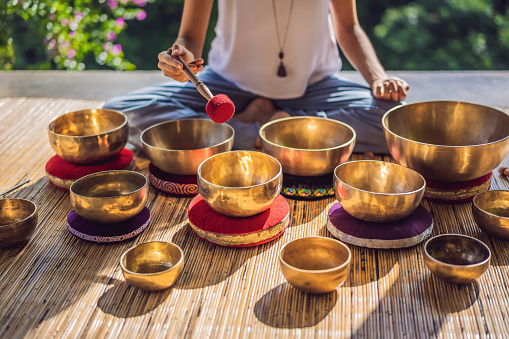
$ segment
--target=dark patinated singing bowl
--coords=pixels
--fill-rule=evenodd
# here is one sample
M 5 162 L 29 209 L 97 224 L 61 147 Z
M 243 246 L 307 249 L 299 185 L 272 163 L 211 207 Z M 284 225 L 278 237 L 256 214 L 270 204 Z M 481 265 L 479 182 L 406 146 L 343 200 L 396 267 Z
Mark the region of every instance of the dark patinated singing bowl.
M 431 101 L 398 106 L 386 112 L 382 120 L 387 144 L 391 154 L 398 163 L 418 171 L 428 180 L 443 182 L 456 182 L 476 179 L 490 172 L 500 164 L 509 150 L 509 115 L 499 110 L 481 105 L 451 101 Z
M 396 221 L 406 217 L 416 210 L 423 197 L 426 183 L 423 177 L 416 171 L 400 165 L 383 161 L 369 160 L 361 160 L 343 163 L 334 170 L 334 183 L 335 195 L 345 211 L 354 217 L 365 221 L 382 223 Z
M 264 153 L 252 151 L 232 151 L 219 154 L 209 158 L 202 163 L 198 169 L 198 187 L 201 195 L 209 206 L 218 213 L 234 217 L 248 217 L 262 212 L 268 209 L 280 193 L 282 184 L 282 169 L 280 163 L 274 158 Z
M 38 214 L 36 205 L 28 200 L 11 198 L 13 199 L 0 199 L 0 247 L 6 247 L 18 245 L 28 240 L 34 232 L 38 221 Z
M 434 275 L 447 282 L 454 284 L 466 284 L 474 281 L 486 271 L 490 264 L 491 253 L 488 247 L 482 242 L 477 239 L 465 235 L 455 234 L 442 234 L 429 239 L 424 246 L 424 260 L 426 265 Z
M 307 237 L 294 240 L 283 247 L 280 252 L 279 257 L 280 268 L 285 278 L 293 287 L 304 292 L 317 294 L 330 292 L 334 290 L 345 282 L 348 274 L 352 255 L 350 249 L 343 243 L 334 239 L 323 237 Z
M 356 133 L 350 126 L 336 120 L 317 117 L 289 117 L 268 122 L 261 127 L 259 133 L 262 151 L 274 157 L 281 163 L 284 173 L 300 176 L 319 176 L 332 173 L 337 165 L 348 160 L 354 148 L 356 139 Z
M 195 175 L 200 164 L 206 159 L 214 155 L 231 150 L 233 145 L 234 135 L 234 130 L 229 124 L 219 124 L 210 120 L 200 119 L 184 119 L 165 122 L 150 127 L 143 131 L 141 135 L 141 141 L 144 152 L 153 164 L 164 172 L 181 175 Z
M 129 128 L 127 118 L 123 113 L 117 111 L 104 109 L 89 109 L 68 113 L 53 119 L 48 126 L 48 132 L 50 144 L 56 154 L 68 162 L 76 164 L 91 164 L 105 161 L 117 154 L 125 147 L 128 139 Z
M 146 204 L 148 197 L 148 179 L 142 174 L 134 171 L 122 170 L 115 171 L 105 171 L 92 174 L 83 177 L 75 181 L 70 188 L 70 197 L 71 203 L 75 211 L 82 217 L 89 220 L 100 223 L 114 223 L 124 221 L 132 218 L 142 211 Z
M 472 207 L 473 216 L 475 221 L 481 230 L 490 235 L 504 239 L 509 241 L 509 191 L 499 190 L 491 190 L 479 193 L 474 197 Z

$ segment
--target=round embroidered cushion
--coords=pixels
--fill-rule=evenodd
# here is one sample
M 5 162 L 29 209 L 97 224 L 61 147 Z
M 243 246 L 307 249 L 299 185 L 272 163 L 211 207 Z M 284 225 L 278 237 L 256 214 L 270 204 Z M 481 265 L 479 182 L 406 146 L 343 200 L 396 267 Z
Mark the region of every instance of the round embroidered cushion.
M 193 196 L 198 194 L 197 175 L 181 175 L 171 174 L 163 171 L 158 168 L 151 163 L 149 166 L 149 179 L 152 185 L 157 189 L 163 192 L 173 196 Z
M 492 172 L 489 173 L 477 179 L 461 182 L 439 182 L 426 180 L 426 187 L 424 195 L 425 199 L 441 202 L 452 203 L 460 203 L 472 201 L 475 195 L 490 189 L 491 183 Z
M 283 176 L 283 181 L 281 194 L 289 198 L 297 200 L 317 200 L 334 196 L 334 192 L 333 173 L 321 176 L 313 177 L 306 177 L 290 175 L 285 173 Z

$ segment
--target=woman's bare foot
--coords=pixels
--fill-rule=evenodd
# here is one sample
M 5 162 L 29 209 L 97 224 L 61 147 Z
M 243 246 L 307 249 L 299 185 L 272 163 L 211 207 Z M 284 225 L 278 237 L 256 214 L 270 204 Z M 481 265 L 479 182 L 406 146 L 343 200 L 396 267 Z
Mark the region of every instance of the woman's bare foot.
M 271 100 L 262 97 L 258 97 L 249 103 L 245 110 L 241 112 L 234 115 L 234 119 L 246 123 L 260 123 L 264 121 L 269 121 L 270 117 L 271 117 L 277 112 L 275 107 Z

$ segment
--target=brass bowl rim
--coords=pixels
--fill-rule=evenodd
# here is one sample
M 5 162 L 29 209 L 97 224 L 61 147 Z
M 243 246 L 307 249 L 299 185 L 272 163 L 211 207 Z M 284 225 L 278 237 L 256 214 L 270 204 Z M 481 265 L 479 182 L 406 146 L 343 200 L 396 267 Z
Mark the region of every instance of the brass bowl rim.
M 436 147 L 440 147 L 460 149 L 464 148 L 479 147 L 490 145 L 502 142 L 509 138 L 509 135 L 501 139 L 488 143 L 469 145 L 454 146 L 448 145 L 433 144 L 412 140 L 401 136 L 395 133 L 389 129 L 386 125 L 387 116 L 392 112 L 403 106 L 407 107 L 406 106 L 429 103 L 458 103 L 471 105 L 476 106 L 483 107 L 495 110 L 503 114 L 505 114 L 504 112 L 495 108 L 488 106 L 482 105 L 466 102 L 460 101 L 456 101 L 438 100 L 436 101 L 433 100 L 429 101 L 424 101 L 406 104 L 397 106 L 390 109 L 383 115 L 382 120 L 382 125 L 385 131 L 398 138 L 405 141 L 427 146 Z
M 72 185 L 69 188 L 70 193 L 77 196 L 89 199 L 106 199 L 117 198 L 127 196 L 133 194 L 142 190 L 147 186 L 148 180 L 146 176 L 136 171 L 126 170 L 109 170 L 105 171 L 102 171 L 90 174 L 82 177 L 74 181 Z M 135 173 L 139 176 L 143 176 L 146 182 L 139 188 L 135 190 L 128 193 L 119 195 L 103 197 L 95 197 L 86 195 L 82 195 L 77 193 L 73 190 L 73 186 L 81 180 L 89 177 L 96 176 L 99 174 L 111 173 L 115 173 L 117 172 L 128 173 L 130 174 Z
M 59 116 L 52 118 L 48 125 L 47 129 L 50 133 L 56 136 L 66 138 L 80 138 L 95 137 L 114 132 L 120 130 L 125 127 L 128 122 L 127 116 L 123 113 L 117 110 L 105 109 L 100 108 L 98 109 L 87 109 L 75 111 L 68 112 Z M 79 135 L 74 136 L 61 134 L 54 132 L 50 127 L 53 122 L 58 119 L 66 115 L 74 113 L 79 113 L 88 111 L 93 110 L 100 110 L 113 112 L 122 115 L 124 119 L 123 123 L 117 127 L 99 134 Z
M 427 257 L 434 262 L 446 267 L 455 268 L 473 268 L 482 266 L 491 260 L 491 251 L 487 245 L 483 242 L 473 237 L 461 234 L 447 233 L 443 233 L 445 234 L 440 234 L 431 238 L 427 240 L 424 246 L 424 252 Z M 482 247 L 488 251 L 488 255 L 486 259 L 480 262 L 475 264 L 461 265 L 450 264 L 439 260 L 434 257 L 428 252 L 427 247 L 430 242 L 437 239 L 441 237 L 445 237 L 446 236 L 450 236 L 468 238 L 472 240 Z
M 349 161 L 341 164 L 337 166 L 334 170 L 334 178 L 342 183 L 346 186 L 355 190 L 371 194 L 379 195 L 384 196 L 398 196 L 409 195 L 417 193 L 425 189 L 426 185 L 426 181 L 424 177 L 418 172 L 407 167 L 402 165 L 381 160 L 356 160 L 354 161 Z M 423 186 L 415 190 L 407 192 L 395 193 L 385 193 L 379 192 L 369 191 L 352 186 L 337 177 L 336 170 L 341 166 L 346 165 L 351 163 L 355 163 L 357 162 L 381 162 L 402 167 L 419 175 L 423 181 Z
M 230 137 L 223 141 L 214 145 L 209 146 L 200 148 L 186 149 L 175 149 L 163 148 L 152 145 L 146 142 L 143 137 L 147 131 L 157 126 L 169 123 L 183 121 L 194 121 L 199 120 L 208 121 L 217 124 L 211 120 L 205 119 L 180 119 L 176 120 L 170 120 L 158 123 L 150 126 L 142 131 L 140 135 L 140 139 L 143 146 L 146 146 L 158 150 L 171 152 L 175 152 L 192 151 L 212 148 L 216 147 L 221 146 L 228 143 L 235 138 L 235 131 L 231 125 L 227 124 L 220 124 L 225 126 L 229 129 L 232 134 Z
M 306 152 L 320 152 L 334 150 L 342 148 L 353 143 L 356 139 L 356 133 L 354 129 L 349 125 L 340 121 L 328 118 L 308 116 L 291 116 L 293 117 L 282 118 L 273 120 L 266 123 L 260 127 L 259 132 L 259 137 L 265 142 L 274 146 L 284 149 L 301 151 Z M 328 148 L 314 149 L 309 149 L 297 148 L 285 146 L 272 142 L 265 138 L 262 132 L 269 126 L 275 124 L 279 122 L 283 122 L 287 120 L 297 120 L 295 119 L 318 120 L 326 120 L 343 126 L 350 130 L 353 134 L 352 138 L 346 142 L 340 145 Z
M 341 269 L 347 266 L 351 262 L 352 254 L 350 248 L 345 244 L 339 240 L 327 237 L 317 236 L 310 236 L 308 237 L 303 237 L 295 239 L 284 245 L 279 252 L 278 256 L 281 263 L 290 269 L 304 273 L 325 273 L 332 272 L 336 270 Z M 289 245 L 298 240 L 307 239 L 314 239 L 312 238 L 321 239 L 327 239 L 327 241 L 332 241 L 338 243 L 342 247 L 347 249 L 348 254 L 348 258 L 343 263 L 339 265 L 329 269 L 317 270 L 307 270 L 298 268 L 289 264 L 283 259 L 282 254 L 285 248 Z
M 491 213 L 480 207 L 477 203 L 477 201 L 481 195 L 489 195 L 489 192 L 507 192 L 509 195 L 509 191 L 505 190 L 489 190 L 487 191 L 481 192 L 475 195 L 473 199 L 473 204 L 478 210 L 491 217 L 496 217 L 494 218 L 505 220 L 509 220 L 509 217 L 506 217 Z
M 182 249 L 176 244 L 171 242 L 161 241 L 152 241 L 143 243 L 133 246 L 128 249 L 121 255 L 120 260 L 120 265 L 122 269 L 130 274 L 138 276 L 154 276 L 171 271 L 178 268 L 183 263 L 184 259 L 184 253 Z M 123 260 L 126 255 L 132 250 L 143 245 L 150 244 L 153 243 L 158 243 L 169 244 L 175 247 L 180 253 L 180 257 L 178 261 L 171 267 L 165 270 L 153 273 L 138 273 L 130 270 L 126 268 L 123 264 Z
M 24 222 L 34 217 L 35 213 L 36 215 L 38 211 L 37 205 L 33 202 L 29 200 L 21 198 L 2 198 L 0 201 L 5 200 L 17 200 L 29 202 L 34 208 L 34 211 L 28 216 L 24 218 L 23 219 L 13 223 L 5 225 L 0 225 L 0 229 L 2 228 L 11 227 L 23 222 Z
M 202 180 L 209 185 L 213 187 L 234 190 L 244 190 L 253 188 L 263 186 L 270 182 L 271 182 L 279 177 L 282 177 L 282 165 L 277 159 L 270 155 L 262 152 L 252 151 L 241 150 L 232 151 L 224 152 L 214 155 L 204 160 L 198 167 L 197 174 L 200 180 Z M 227 153 L 237 153 L 240 152 L 257 153 L 271 158 L 276 161 L 279 166 L 279 170 L 277 174 L 271 179 L 264 182 L 256 185 L 237 187 L 225 186 L 214 184 L 203 178 L 201 174 L 202 165 L 207 161 L 215 157 L 220 156 Z

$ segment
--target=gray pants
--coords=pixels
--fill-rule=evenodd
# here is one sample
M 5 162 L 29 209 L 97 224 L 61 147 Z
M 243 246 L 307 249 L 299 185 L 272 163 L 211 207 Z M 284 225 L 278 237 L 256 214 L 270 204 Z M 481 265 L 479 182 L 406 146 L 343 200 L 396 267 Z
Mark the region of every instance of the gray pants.
M 294 99 L 272 100 L 278 110 L 283 110 L 294 116 L 323 116 L 344 122 L 354 128 L 357 134 L 355 152 L 388 153 L 380 119 L 387 110 L 400 104 L 393 102 L 375 99 L 367 86 L 345 81 L 338 76 L 334 75 L 308 87 L 306 93 L 301 97 Z M 115 97 L 105 104 L 104 108 L 112 109 L 121 111 L 127 115 L 130 127 L 129 141 L 140 148 L 140 135 L 143 130 L 157 123 L 172 120 L 188 118 L 199 118 L 208 119 L 205 110 L 207 102 L 198 92 L 191 82 L 183 83 L 171 80 L 165 83 L 151 86 Z M 243 111 L 250 102 L 258 96 L 242 90 L 233 83 L 228 81 L 209 68 L 205 68 L 199 75 L 200 80 L 204 82 L 213 94 L 225 94 L 232 100 L 236 107 L 236 114 Z M 253 144 L 258 135 L 259 126 L 255 124 L 243 123 L 232 119 L 228 122 L 235 130 L 234 149 L 253 149 Z

